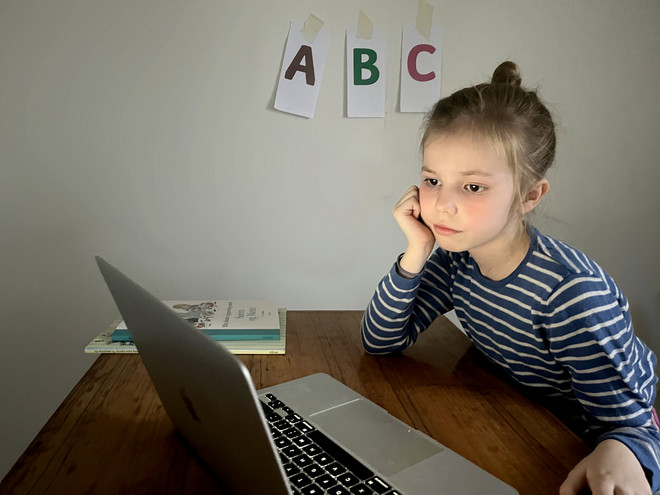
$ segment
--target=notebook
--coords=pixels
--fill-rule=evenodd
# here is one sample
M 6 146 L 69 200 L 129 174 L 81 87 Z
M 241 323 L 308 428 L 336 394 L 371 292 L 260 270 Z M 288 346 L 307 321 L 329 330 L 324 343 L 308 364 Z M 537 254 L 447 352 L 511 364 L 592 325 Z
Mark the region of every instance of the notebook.
M 245 366 L 239 359 L 179 317 L 156 298 L 98 256 L 97 263 L 119 310 L 133 336 L 140 355 L 166 411 L 175 426 L 223 486 L 232 494 L 304 495 L 385 494 L 391 495 L 468 494 L 511 495 L 517 491 L 423 433 L 408 426 L 371 401 L 326 374 L 315 374 L 257 391 Z

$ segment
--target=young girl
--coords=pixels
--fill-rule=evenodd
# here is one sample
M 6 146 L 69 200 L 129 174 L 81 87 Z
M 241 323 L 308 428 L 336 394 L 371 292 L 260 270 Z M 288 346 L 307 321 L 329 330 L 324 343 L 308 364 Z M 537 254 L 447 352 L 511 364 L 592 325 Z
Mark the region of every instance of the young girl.
M 569 473 L 559 493 L 576 494 L 588 486 L 594 494 L 646 494 L 660 490 L 660 436 L 654 406 L 656 356 L 634 335 L 627 300 L 612 279 L 600 267 L 581 252 L 543 234 L 525 222 L 525 215 L 536 207 L 550 187 L 545 175 L 555 155 L 555 133 L 551 116 L 534 92 L 523 89 L 516 64 L 506 61 L 495 70 L 491 82 L 463 89 L 439 101 L 427 117 L 422 142 L 423 158 L 421 186 L 410 186 L 392 211 L 409 245 L 380 283 L 363 319 L 361 328 L 363 344 L 368 353 L 383 354 L 404 351 L 441 314 L 454 309 L 466 333 L 477 348 L 523 386 L 548 399 L 554 412 L 574 431 L 596 448 Z

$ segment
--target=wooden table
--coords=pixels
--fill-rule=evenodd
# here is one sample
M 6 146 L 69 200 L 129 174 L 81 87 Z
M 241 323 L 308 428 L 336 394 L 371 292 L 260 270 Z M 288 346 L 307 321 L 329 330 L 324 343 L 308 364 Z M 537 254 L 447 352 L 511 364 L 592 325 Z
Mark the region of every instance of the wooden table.
M 588 451 L 588 447 L 545 409 L 526 398 L 516 387 L 494 374 L 463 334 L 446 319 L 441 318 L 403 355 L 377 358 L 366 354 L 360 344 L 359 325 L 362 311 L 290 311 L 287 315 L 287 351 L 285 355 L 242 356 L 258 389 L 316 372 L 328 373 L 377 403 L 408 424 L 427 433 L 445 445 L 516 488 L 524 495 L 556 494 L 567 473 Z M 212 478 L 185 445 L 167 417 L 138 355 L 106 355 L 99 357 L 61 405 L 0 484 L 1 494 L 155 493 L 166 494 L 220 493 Z

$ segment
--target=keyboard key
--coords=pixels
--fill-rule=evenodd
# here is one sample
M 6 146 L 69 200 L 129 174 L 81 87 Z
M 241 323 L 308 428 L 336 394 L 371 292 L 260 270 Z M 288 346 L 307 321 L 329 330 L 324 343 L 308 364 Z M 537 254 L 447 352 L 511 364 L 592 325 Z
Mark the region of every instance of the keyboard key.
M 313 444 L 303 447 L 304 452 L 308 455 L 313 456 L 322 453 L 322 451 L 317 445 Z
M 297 445 L 299 447 L 304 447 L 313 443 L 308 437 L 304 436 L 300 436 L 293 439 L 293 443 Z
M 267 405 L 273 409 L 280 409 L 284 407 L 285 407 L 285 405 L 282 401 L 278 400 L 274 400 Z
M 331 475 L 336 476 L 340 475 L 346 471 L 346 468 L 340 464 L 336 462 L 333 462 L 333 463 L 326 467 L 326 469 Z
M 302 452 L 298 447 L 291 445 L 282 449 L 281 452 L 287 456 L 291 458 L 295 457 L 301 454 L 302 454 Z
M 334 459 L 325 453 L 323 453 L 318 455 L 313 458 L 315 462 L 322 466 L 332 463 Z M 313 446 L 317 448 L 319 447 Z M 305 449 L 307 448 L 309 447 L 305 447 Z
M 301 489 L 301 493 L 304 495 L 321 495 L 323 494 L 323 490 L 315 484 L 311 484 L 311 485 L 306 486 Z
M 364 483 L 376 493 L 379 494 L 385 494 L 392 488 L 381 479 L 377 475 Z
M 315 483 L 321 487 L 322 488 L 327 490 L 328 488 L 332 487 L 337 484 L 336 480 L 333 477 L 326 473 L 327 474 L 323 474 L 315 479 Z
M 305 467 L 310 465 L 314 463 L 313 462 L 311 458 L 303 454 L 296 457 L 292 459 L 297 465 L 301 467 Z
M 311 464 L 303 469 L 303 470 L 306 474 L 312 478 L 315 478 L 325 473 L 325 471 L 319 466 L 315 464 Z
M 285 418 L 289 423 L 294 424 L 299 423 L 297 422 L 303 421 L 303 418 L 297 414 L 295 413 L 289 413 Z
M 286 421 L 282 419 L 281 419 L 278 421 L 273 423 L 273 425 L 276 429 L 281 430 L 285 430 L 289 428 L 290 426 L 290 424 Z
M 376 493 L 373 491 L 364 484 L 360 482 L 360 484 L 353 486 L 350 490 L 351 494 L 358 495 L 372 495 Z
M 290 478 L 291 476 L 300 472 L 300 469 L 295 464 L 291 463 L 287 463 L 283 465 L 287 478 Z
M 282 432 L 286 437 L 290 438 L 294 438 L 299 436 L 303 434 L 302 433 L 299 429 L 295 428 L 292 427 L 287 429 Z
M 360 481 L 358 477 L 357 477 L 353 474 L 349 472 L 347 472 L 338 476 L 337 479 L 339 482 L 345 486 L 350 487 L 359 483 Z
M 347 467 L 351 471 L 361 480 L 365 480 L 374 476 L 374 473 L 356 459 L 324 434 L 317 430 L 316 430 L 309 433 L 307 437 L 311 439 L 316 443 L 331 456 L 335 458 L 340 463 Z
M 289 480 L 295 487 L 300 488 L 301 488 L 310 484 L 311 484 L 311 479 L 304 474 L 302 473 L 298 473 L 289 478 Z
M 302 420 L 302 421 L 296 424 L 296 428 L 302 432 L 302 433 L 306 434 L 310 432 L 315 430 L 315 428 L 304 420 Z
M 283 436 L 279 437 L 274 440 L 275 445 L 278 449 L 282 449 L 290 445 L 291 445 L 291 440 Z
M 331 495 L 351 495 L 349 491 L 345 488 L 340 486 L 336 486 L 328 490 L 328 494 Z

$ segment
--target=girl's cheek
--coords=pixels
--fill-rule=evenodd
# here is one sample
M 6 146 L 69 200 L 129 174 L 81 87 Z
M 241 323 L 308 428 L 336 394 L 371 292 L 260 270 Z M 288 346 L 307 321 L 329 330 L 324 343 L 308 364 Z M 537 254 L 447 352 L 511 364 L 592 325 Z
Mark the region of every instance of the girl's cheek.
M 420 209 L 422 213 L 423 214 L 429 207 L 429 194 L 423 187 L 420 190 L 419 197 Z

